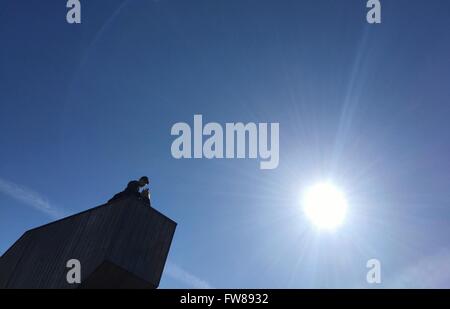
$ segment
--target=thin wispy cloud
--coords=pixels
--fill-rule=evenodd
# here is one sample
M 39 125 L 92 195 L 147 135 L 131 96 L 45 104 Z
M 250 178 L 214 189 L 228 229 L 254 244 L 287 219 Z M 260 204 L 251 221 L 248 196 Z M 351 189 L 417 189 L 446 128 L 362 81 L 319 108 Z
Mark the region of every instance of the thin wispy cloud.
M 33 190 L 24 186 L 20 185 L 4 179 L 0 178 L 0 193 L 4 194 L 24 204 L 29 206 L 53 219 L 57 219 L 62 217 L 66 214 L 63 210 L 50 204 L 48 200 Z
M 165 268 L 165 274 L 175 280 L 180 282 L 184 284 L 189 288 L 194 289 L 211 289 L 213 288 L 207 281 L 203 280 L 183 269 L 179 266 L 175 264 L 168 262 Z
M 442 249 L 442 250 L 419 260 L 408 266 L 397 276 L 392 281 L 392 287 L 397 288 L 423 288 L 427 289 L 432 288 L 450 288 L 450 249 Z

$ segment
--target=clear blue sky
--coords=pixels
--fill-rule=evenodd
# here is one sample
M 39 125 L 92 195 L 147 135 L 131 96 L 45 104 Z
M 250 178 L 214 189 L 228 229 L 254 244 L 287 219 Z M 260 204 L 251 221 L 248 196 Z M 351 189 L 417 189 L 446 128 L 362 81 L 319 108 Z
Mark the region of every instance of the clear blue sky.
M 364 0 L 257 1 L 87 0 L 82 2 L 82 25 L 68 25 L 65 20 L 66 9 L 64 0 L 1 0 L 0 11 L 0 252 L 4 252 L 25 230 L 101 204 L 123 188 L 129 180 L 144 175 L 150 176 L 153 206 L 179 223 L 160 287 L 212 287 L 292 288 L 297 287 L 371 287 L 365 282 L 367 259 L 378 258 L 382 264 L 382 287 L 450 287 L 450 208 L 450 121 L 450 2 L 446 0 L 382 0 L 382 25 L 368 25 L 365 19 L 366 10 Z M 280 164 L 277 170 L 261 171 L 256 160 L 174 160 L 170 154 L 172 124 L 181 121 L 192 123 L 194 114 L 203 114 L 205 121 L 230 122 L 280 122 Z M 304 219 L 297 200 L 301 188 L 330 177 L 347 192 L 350 213 L 344 225 L 333 233 L 320 233 Z

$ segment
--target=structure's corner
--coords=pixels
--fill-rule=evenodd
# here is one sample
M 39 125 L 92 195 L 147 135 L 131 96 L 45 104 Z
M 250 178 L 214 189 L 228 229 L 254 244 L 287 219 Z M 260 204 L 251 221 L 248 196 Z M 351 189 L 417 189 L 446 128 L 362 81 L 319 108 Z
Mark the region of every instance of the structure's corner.
M 128 198 L 94 208 L 31 230 L 24 234 L 0 259 L 0 288 L 154 288 L 158 287 L 176 227 L 176 223 L 159 212 L 134 198 Z M 72 260 L 79 261 L 81 279 L 81 283 L 72 283 L 67 280 L 69 269 L 68 262 Z

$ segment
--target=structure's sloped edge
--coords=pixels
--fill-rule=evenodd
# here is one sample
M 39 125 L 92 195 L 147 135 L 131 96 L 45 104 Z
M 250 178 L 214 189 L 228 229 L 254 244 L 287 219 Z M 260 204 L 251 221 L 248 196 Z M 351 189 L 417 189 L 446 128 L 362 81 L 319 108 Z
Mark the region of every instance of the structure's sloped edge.
M 84 280 L 79 289 L 99 289 L 99 287 L 102 289 L 154 289 L 158 286 L 153 285 L 149 282 L 141 278 L 140 278 L 126 270 L 109 261 L 104 261 L 97 269 Z
M 137 199 L 131 198 L 99 206 L 28 231 L 6 251 L 0 260 L 0 288 L 77 288 L 66 281 L 67 261 L 74 259 L 80 261 L 83 286 L 91 288 L 157 288 L 162 274 L 176 227 L 176 223 L 154 209 L 147 206 Z

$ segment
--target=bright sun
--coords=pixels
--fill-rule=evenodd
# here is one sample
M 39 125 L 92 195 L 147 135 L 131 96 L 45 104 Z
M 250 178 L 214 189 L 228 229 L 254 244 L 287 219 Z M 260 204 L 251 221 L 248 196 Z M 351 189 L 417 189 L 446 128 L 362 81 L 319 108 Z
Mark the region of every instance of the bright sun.
M 302 202 L 304 212 L 309 219 L 320 229 L 334 229 L 342 224 L 346 215 L 348 205 L 344 194 L 340 190 L 330 183 L 326 182 L 317 184 L 307 189 L 304 194 Z

